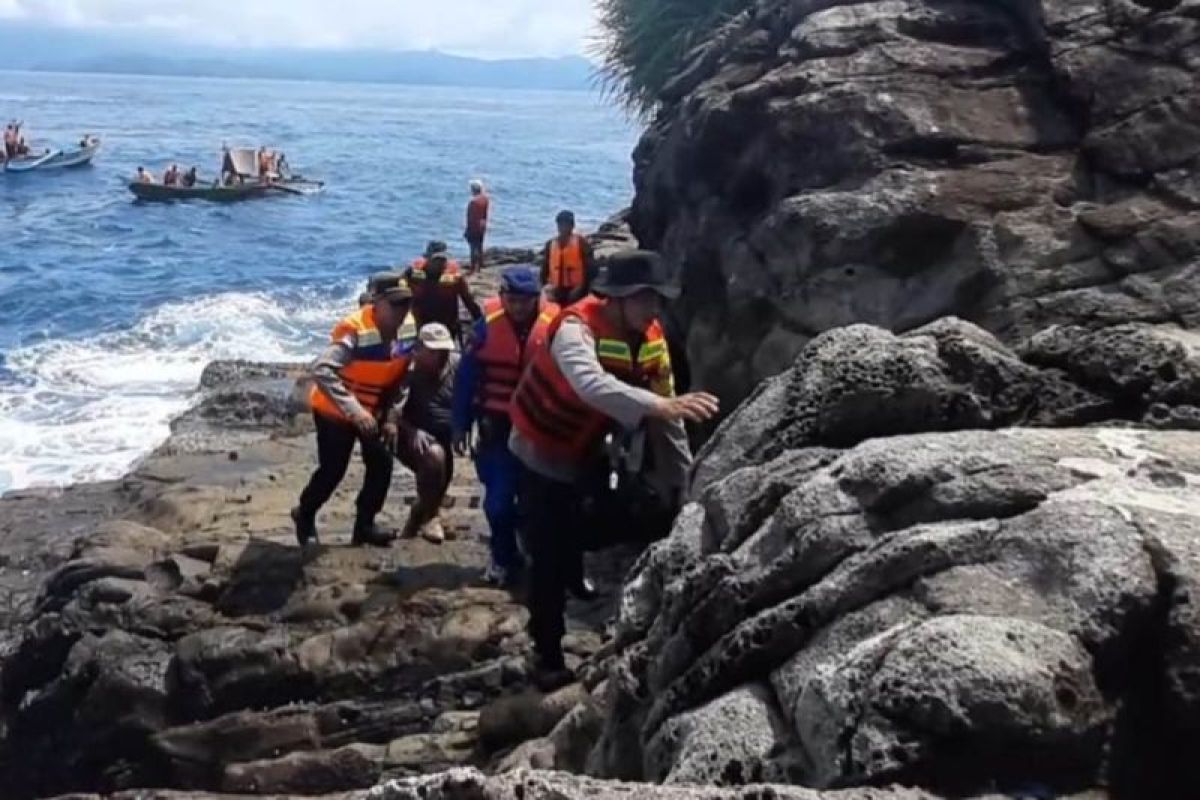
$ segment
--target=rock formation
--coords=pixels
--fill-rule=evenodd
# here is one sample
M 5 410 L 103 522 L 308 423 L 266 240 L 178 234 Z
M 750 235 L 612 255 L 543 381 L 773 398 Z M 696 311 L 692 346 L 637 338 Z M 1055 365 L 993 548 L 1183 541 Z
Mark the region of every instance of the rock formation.
M 680 275 L 686 298 L 679 309 L 698 385 L 717 390 L 731 408 L 759 382 L 787 368 L 806 341 L 829 328 L 862 322 L 904 331 L 951 314 L 979 323 L 1011 344 L 1051 324 L 1105 325 L 1137 321 L 1197 324 L 1200 215 L 1200 7 L 1192 0 L 883 0 L 762 0 L 721 29 L 670 87 L 667 101 L 635 153 L 636 196 L 630 221 L 643 245 L 661 250 Z
M 1200 433 L 1159 428 L 1192 427 L 1200 397 L 1200 338 L 1174 328 L 1133 324 L 1093 333 L 1081 328 L 1054 328 L 1034 337 L 1019 356 L 981 329 L 956 319 L 898 336 L 861 324 L 828 332 L 806 346 L 793 368 L 767 383 L 712 437 L 695 470 L 691 501 L 670 536 L 643 555 L 626 585 L 608 671 L 605 728 L 587 768 L 600 775 L 670 783 L 790 782 L 817 787 L 911 783 L 952 797 L 998 789 L 1067 793 L 1107 785 L 1119 796 L 1183 797 L 1194 783 L 1190 759 L 1200 751 L 1200 620 L 1194 608 L 1200 581 Z

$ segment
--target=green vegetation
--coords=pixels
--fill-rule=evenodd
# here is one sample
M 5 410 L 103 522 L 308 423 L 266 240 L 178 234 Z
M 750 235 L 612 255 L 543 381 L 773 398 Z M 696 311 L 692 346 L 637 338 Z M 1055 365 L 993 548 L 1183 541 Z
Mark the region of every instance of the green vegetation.
M 688 54 L 726 20 L 751 5 L 754 0 L 597 0 L 601 31 L 592 50 L 600 61 L 599 73 L 602 86 L 632 111 L 643 116 L 651 114 L 661 99 L 663 89 L 686 64 Z

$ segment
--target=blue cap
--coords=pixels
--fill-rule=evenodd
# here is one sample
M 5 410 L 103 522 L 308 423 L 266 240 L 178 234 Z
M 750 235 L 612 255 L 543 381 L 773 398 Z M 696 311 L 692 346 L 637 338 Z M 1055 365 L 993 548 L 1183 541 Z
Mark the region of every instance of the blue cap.
M 504 293 L 533 296 L 540 294 L 540 289 L 537 276 L 532 268 L 527 266 L 510 266 L 503 271 L 501 277 L 500 291 Z

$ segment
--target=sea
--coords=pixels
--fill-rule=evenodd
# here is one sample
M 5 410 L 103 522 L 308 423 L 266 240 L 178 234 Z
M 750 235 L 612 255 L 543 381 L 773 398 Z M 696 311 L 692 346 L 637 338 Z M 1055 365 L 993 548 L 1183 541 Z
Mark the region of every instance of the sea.
M 493 198 L 489 246 L 531 246 L 552 236 L 556 211 L 572 208 L 586 231 L 629 203 L 632 194 L 630 154 L 638 133 L 628 119 L 596 93 L 473 89 L 390 85 L 0 72 L 0 119 L 22 119 L 33 146 L 65 147 L 89 133 L 101 137 L 104 147 L 92 167 L 56 173 L 0 175 L 0 491 L 118 477 L 168 436 L 170 420 L 192 403 L 203 367 L 215 359 L 306 360 L 316 355 L 335 320 L 351 310 L 370 272 L 411 261 L 430 239 L 443 239 L 465 257 L 462 229 L 469 179 L 482 178 Z M 295 172 L 326 182 L 319 195 L 278 197 L 231 205 L 202 203 L 135 204 L 126 186 L 139 165 L 159 173 L 171 163 L 198 167 L 202 178 L 215 175 L 222 145 L 282 149 Z

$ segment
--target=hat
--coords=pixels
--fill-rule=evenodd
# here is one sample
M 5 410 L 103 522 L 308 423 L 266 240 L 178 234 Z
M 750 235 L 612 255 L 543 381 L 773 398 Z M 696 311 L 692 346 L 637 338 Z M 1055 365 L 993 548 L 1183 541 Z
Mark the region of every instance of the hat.
M 453 351 L 457 349 L 455 342 L 446 326 L 440 323 L 429 323 L 420 328 L 418 335 L 420 345 L 426 349 L 437 351 Z
M 569 210 L 562 210 L 556 216 L 556 223 L 567 223 L 574 224 L 576 220 L 574 213 Z
M 536 296 L 540 294 L 540 289 L 538 279 L 532 267 L 520 265 L 507 267 L 501 274 L 500 293 L 519 295 Z
M 479 193 L 483 191 L 484 187 L 483 182 L 478 179 L 474 179 L 469 182 L 469 189 L 474 193 Z
M 368 290 L 373 301 L 387 299 L 412 300 L 412 294 L 402 274 L 397 272 L 380 272 L 371 276 L 368 283 Z
M 426 258 L 429 258 L 436 254 L 442 253 L 443 254 L 448 251 L 448 246 L 445 241 L 437 240 L 430 240 L 428 243 L 424 254 Z
M 679 296 L 679 287 L 670 284 L 665 274 L 661 259 L 657 253 L 643 250 L 629 250 L 614 254 L 603 261 L 599 276 L 592 287 L 592 292 L 601 296 L 621 298 L 630 296 L 644 290 L 652 290 L 665 299 L 673 299 Z

